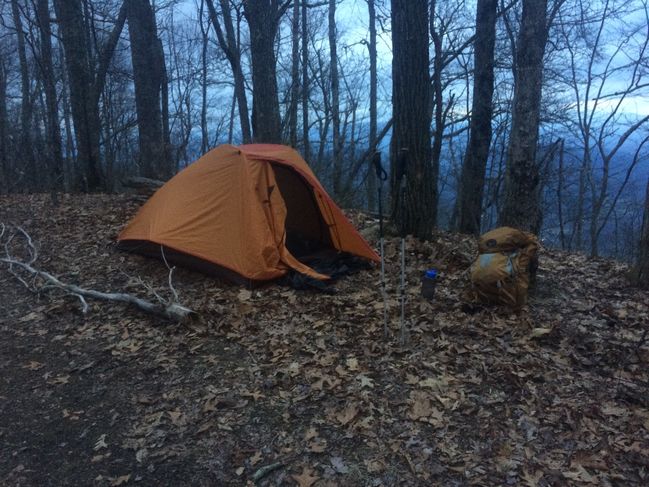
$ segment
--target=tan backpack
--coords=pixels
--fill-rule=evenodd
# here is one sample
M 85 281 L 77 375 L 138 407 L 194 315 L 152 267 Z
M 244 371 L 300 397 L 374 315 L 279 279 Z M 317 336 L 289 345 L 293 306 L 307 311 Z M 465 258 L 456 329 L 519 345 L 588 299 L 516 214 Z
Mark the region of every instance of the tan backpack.
M 522 307 L 527 301 L 530 278 L 534 276 L 538 263 L 538 253 L 539 245 L 537 237 L 530 233 L 509 227 L 500 227 L 484 234 L 479 238 L 478 245 L 479 254 L 471 269 L 472 293 L 475 299 L 485 303 L 502 304 L 516 308 Z

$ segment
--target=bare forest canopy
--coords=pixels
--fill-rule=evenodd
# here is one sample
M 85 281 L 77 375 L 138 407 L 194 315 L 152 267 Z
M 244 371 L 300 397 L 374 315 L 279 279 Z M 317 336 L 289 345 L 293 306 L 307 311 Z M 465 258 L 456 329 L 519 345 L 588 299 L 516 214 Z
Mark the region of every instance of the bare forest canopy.
M 378 182 L 371 162 L 374 151 L 380 150 L 391 175 L 382 193 L 386 206 L 407 232 L 426 239 L 435 226 L 475 234 L 499 224 L 510 224 L 539 232 L 547 245 L 634 260 L 649 259 L 647 205 L 649 102 L 648 68 L 649 8 L 644 0 L 301 0 L 1 0 L 0 5 L 0 192 L 113 192 L 123 190 L 123 180 L 135 176 L 165 180 L 211 148 L 222 143 L 272 142 L 288 144 L 299 150 L 340 204 L 376 210 Z

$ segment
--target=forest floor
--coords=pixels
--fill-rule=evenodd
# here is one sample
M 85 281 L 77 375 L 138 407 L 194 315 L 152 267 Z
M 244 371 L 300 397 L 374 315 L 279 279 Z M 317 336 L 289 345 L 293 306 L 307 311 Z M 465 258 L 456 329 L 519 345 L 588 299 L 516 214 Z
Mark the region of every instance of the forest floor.
M 523 486 L 604 485 L 649 485 L 649 294 L 628 286 L 622 263 L 545 249 L 541 254 L 537 288 L 521 313 L 469 304 L 462 298 L 477 243 L 471 238 L 440 232 L 428 243 L 407 240 L 409 344 L 403 347 L 398 344 L 398 239 L 387 240 L 391 336 L 384 340 L 379 270 L 364 271 L 338 281 L 333 294 L 294 290 L 274 283 L 252 291 L 179 268 L 173 277 L 181 302 L 199 312 L 201 318 L 183 326 L 167 322 L 123 305 L 89 300 L 92 309 L 84 316 L 76 299 L 53 291 L 33 295 L 0 266 L 0 485 L 50 485 L 284 485 L 288 486 L 501 485 Z M 115 236 L 142 201 L 132 196 L 96 195 L 63 196 L 57 207 L 44 195 L 0 196 L 0 221 L 23 226 L 40 248 L 36 266 L 66 281 L 102 291 L 125 290 L 146 297 L 149 292 L 136 277 L 165 294 L 168 273 L 164 263 L 115 250 Z M 442 271 L 433 304 L 419 297 L 419 274 L 430 266 Z M 358 226 L 368 225 L 365 216 L 353 214 Z

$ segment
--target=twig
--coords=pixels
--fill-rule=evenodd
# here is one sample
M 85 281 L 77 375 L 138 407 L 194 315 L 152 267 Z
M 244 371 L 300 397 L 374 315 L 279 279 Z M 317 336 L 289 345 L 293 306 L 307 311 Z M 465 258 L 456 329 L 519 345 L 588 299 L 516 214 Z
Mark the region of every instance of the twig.
M 28 251 L 30 255 L 30 260 L 26 263 L 29 265 L 33 264 L 37 257 L 37 252 L 30 235 L 22 228 L 18 226 L 17 229 L 24 237 L 27 241 Z
M 168 280 L 168 285 L 174 297 L 174 301 L 179 301 L 179 297 L 178 294 L 172 284 L 172 278 L 174 269 L 175 271 L 175 266 L 171 267 L 167 261 L 164 251 L 164 248 L 161 244 L 161 254 L 164 262 L 169 271 Z
M 146 283 L 143 279 L 138 276 L 137 279 L 141 286 L 148 290 L 151 294 L 153 294 L 158 301 L 159 303 L 164 304 L 166 301 L 152 286 Z
M 85 314 L 88 312 L 89 308 L 88 304 L 83 295 L 79 294 L 73 294 L 78 297 L 82 305 L 82 313 Z
M 141 277 L 137 276 L 133 277 L 128 274 L 120 269 L 120 272 L 130 280 L 135 279 L 138 283 L 141 286 L 153 295 L 159 302 L 164 304 L 168 301 L 162 297 L 153 287 L 145 282 Z

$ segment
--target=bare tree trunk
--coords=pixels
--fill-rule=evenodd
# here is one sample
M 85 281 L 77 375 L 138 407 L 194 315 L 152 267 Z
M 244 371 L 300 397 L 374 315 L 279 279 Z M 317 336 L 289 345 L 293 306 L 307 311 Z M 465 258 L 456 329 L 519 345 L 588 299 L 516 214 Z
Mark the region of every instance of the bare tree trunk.
M 72 191 L 74 180 L 76 176 L 76 154 L 74 141 L 73 126 L 71 111 L 71 105 L 69 91 L 69 84 L 66 69 L 61 69 L 62 85 L 62 102 L 65 137 L 65 156 L 64 179 L 64 187 L 65 191 Z M 61 49 L 61 58 L 65 57 Z
M 237 103 L 237 99 L 235 94 L 233 94 L 232 99 L 230 112 L 230 116 L 228 132 L 228 144 L 232 144 L 233 140 L 234 122 L 234 113 Z
M 357 138 L 356 134 L 357 128 L 357 111 L 358 113 L 357 101 L 353 101 L 350 109 L 351 111 L 351 115 L 350 134 L 349 138 L 348 149 L 345 153 L 345 156 L 351 161 L 356 160 L 356 144 Z M 346 134 L 347 131 L 345 127 L 344 133 Z M 343 141 L 345 140 L 343 137 Z
M 333 145 L 332 159 L 333 165 L 333 191 L 335 196 L 339 198 L 341 194 L 342 163 L 341 158 L 341 144 L 339 102 L 339 86 L 336 27 L 335 19 L 336 5 L 336 0 L 329 0 L 328 19 L 328 35 L 330 55 L 330 68 L 331 102 L 332 126 L 333 135 L 332 139 Z
M 368 46 L 370 67 L 369 120 L 369 140 L 368 142 L 369 150 L 375 150 L 377 142 L 377 89 L 378 85 L 377 70 L 376 19 L 375 4 L 374 0 L 367 0 L 369 21 L 369 42 Z M 377 181 L 376 174 L 372 167 L 368 167 L 368 174 L 367 195 L 368 211 L 375 211 L 377 200 Z
M 300 14 L 299 1 L 295 0 L 293 3 L 293 8 L 291 26 L 291 40 L 292 44 L 291 61 L 291 91 L 289 113 L 289 141 L 292 148 L 297 147 L 297 130 L 298 108 L 298 101 L 300 90 L 300 75 L 299 70 L 300 54 L 299 50 L 300 32 Z
M 52 59 L 51 29 L 49 11 L 49 0 L 37 0 L 37 18 L 39 27 L 41 44 L 41 55 L 40 64 L 42 73 L 47 109 L 47 137 L 49 150 L 53 158 L 51 170 L 52 185 L 52 189 L 61 189 L 63 181 L 63 161 L 59 114 L 58 109 L 56 89 L 56 83 Z
M 580 166 L 577 202 L 577 211 L 574 220 L 573 228 L 569 243 L 569 249 L 582 250 L 583 242 L 583 224 L 585 201 L 586 172 L 591 170 L 587 168 L 587 166 L 585 159 Z M 573 238 L 575 242 L 574 247 L 572 244 Z
M 23 170 L 26 175 L 25 181 L 33 190 L 38 184 L 33 149 L 31 138 L 31 129 L 33 105 L 31 98 L 29 68 L 27 62 L 25 43 L 25 38 L 18 0 L 11 0 L 12 13 L 17 39 L 17 48 L 19 61 L 21 82 L 21 116 L 20 149 L 19 153 L 22 157 Z
M 158 39 L 158 60 L 161 71 L 161 102 L 162 124 L 162 130 L 166 160 L 169 166 L 169 171 L 173 174 L 178 171 L 178 167 L 174 164 L 171 153 L 172 149 L 170 128 L 169 119 L 169 82 L 165 59 L 164 51 L 161 39 Z
M 65 53 L 70 90 L 70 96 L 77 148 L 77 159 L 82 168 L 81 182 L 77 185 L 87 191 L 105 190 L 105 182 L 101 172 L 100 133 L 100 122 L 98 104 L 110 58 L 114 49 L 104 52 L 96 79 L 93 75 L 90 48 L 86 35 L 81 0 L 53 0 Z
M 156 179 L 168 179 L 172 174 L 171 166 L 167 160 L 162 124 L 161 93 L 163 76 L 159 48 L 159 43 L 155 15 L 148 0 L 126 0 L 135 89 L 136 104 L 138 125 L 141 172 L 144 177 Z
M 476 235 L 480 233 L 481 225 L 482 203 L 484 191 L 485 174 L 492 132 L 492 116 L 493 106 L 492 101 L 494 86 L 494 51 L 496 32 L 496 22 L 497 0 L 478 0 L 476 19 L 476 34 L 474 44 L 474 82 L 469 141 L 462 170 L 459 194 L 460 199 L 458 228 L 460 232 Z
M 219 0 L 224 22 L 225 36 L 221 27 L 216 10 L 214 6 L 213 0 L 206 0 L 211 20 L 216 32 L 219 44 L 230 64 L 233 73 L 234 83 L 234 90 L 237 101 L 239 113 L 239 118 L 242 135 L 243 143 L 250 143 L 252 139 L 245 86 L 245 82 L 242 69 L 240 48 L 235 35 L 234 26 L 232 20 L 230 5 L 228 0 Z
M 209 145 L 209 137 L 207 123 L 207 62 L 208 40 L 209 22 L 206 28 L 203 23 L 204 0 L 201 0 L 199 17 L 200 21 L 200 27 L 202 39 L 201 62 L 201 153 L 204 154 L 207 152 Z
M 320 142 L 318 148 L 318 153 L 316 161 L 317 167 L 322 167 L 323 162 L 324 158 L 324 150 L 326 145 L 325 143 L 329 129 L 331 119 L 329 116 L 329 111 L 325 109 L 324 119 L 324 123 L 320 122 Z
M 253 136 L 254 142 L 273 143 L 281 143 L 281 124 L 276 73 L 275 40 L 277 33 L 279 21 L 284 8 L 288 7 L 289 3 L 284 4 L 283 9 L 279 8 L 279 0 L 244 0 L 244 12 L 250 31 L 250 43 L 252 67 L 253 102 L 253 113 L 252 118 Z
M 308 64 L 309 60 L 308 47 L 308 25 L 307 10 L 308 6 L 306 0 L 302 0 L 301 18 L 302 22 L 301 28 L 302 68 L 302 107 L 303 155 L 305 160 L 309 161 L 310 157 L 309 124 L 309 85 Z
M 598 244 L 602 232 L 606 226 L 612 213 L 615 209 L 617 203 L 632 175 L 635 168 L 642 157 L 644 145 L 649 142 L 649 136 L 646 136 L 636 147 L 635 152 L 631 160 L 628 164 L 623 178 L 614 194 L 609 193 L 609 180 L 613 157 L 624 144 L 628 138 L 649 120 L 649 116 L 642 118 L 627 129 L 622 135 L 610 152 L 606 153 L 604 149 L 604 143 L 600 135 L 598 142 L 599 150 L 599 154 L 602 159 L 602 173 L 600 185 L 599 194 L 593 196 L 590 225 L 591 249 L 591 257 L 597 257 L 599 248 Z M 609 202 L 608 209 L 604 205 Z
M 543 70 L 543 58 L 548 32 L 546 23 L 547 13 L 547 0 L 523 0 L 522 20 L 516 52 L 516 72 L 513 107 L 512 124 L 508 152 L 503 205 L 499 219 L 501 225 L 507 225 L 538 233 L 540 224 L 540 209 L 538 200 L 540 179 L 539 168 L 536 160 Z
M 565 143 L 564 139 L 561 139 L 559 150 L 559 174 L 557 188 L 557 203 L 560 234 L 560 242 L 562 250 L 566 250 L 566 241 L 563 208 L 563 189 L 565 177 L 564 164 L 564 149 Z
M 0 192 L 4 193 L 9 191 L 9 186 L 10 170 L 8 162 L 7 112 L 7 105 L 6 101 L 7 89 L 7 84 L 4 60 L 0 58 Z
M 649 30 L 646 22 L 635 25 L 630 23 L 617 29 L 614 37 L 608 35 L 611 21 L 622 15 L 620 8 L 627 12 L 627 4 L 605 0 L 601 2 L 576 2 L 574 16 L 582 22 L 561 22 L 560 32 L 566 40 L 567 68 L 563 77 L 574 93 L 579 141 L 582 145 L 582 163 L 580 168 L 577 210 L 571 238 L 576 237 L 577 248 L 582 248 L 582 234 L 587 206 L 589 216 L 589 235 L 591 255 L 597 257 L 600 236 L 630 175 L 630 171 L 614 197 L 611 193 L 612 185 L 615 181 L 611 172 L 619 166 L 611 161 L 633 134 L 649 121 L 649 117 L 639 118 L 622 133 L 618 132 L 622 117 L 626 122 L 633 117 L 622 108 L 627 97 L 636 97 L 648 85 L 642 82 L 645 74 L 642 65 L 649 48 Z M 639 29 L 643 30 L 642 42 L 630 50 L 626 48 Z M 648 12 L 645 4 L 636 7 L 646 16 Z M 635 157 L 628 168 L 638 163 Z M 590 199 L 585 201 L 587 188 Z M 631 143 L 637 147 L 637 141 Z
M 429 110 L 431 93 L 429 80 L 428 23 L 428 0 L 392 0 L 391 5 L 393 56 L 393 133 L 391 143 L 391 170 L 392 202 L 392 214 L 405 233 L 411 233 L 420 238 L 429 238 L 434 224 L 435 215 L 434 203 L 435 199 L 434 188 L 435 182 L 432 177 L 430 135 L 431 115 Z M 405 194 L 400 193 L 400 162 L 405 157 L 405 164 L 404 170 L 406 179 Z M 400 196 L 403 196 L 404 206 L 400 205 Z
M 649 180 L 648 178 L 645 199 L 643 221 L 640 243 L 637 262 L 635 270 L 635 277 L 639 285 L 646 288 L 649 288 Z
M 434 117 L 435 123 L 433 133 L 431 152 L 431 166 L 432 192 L 430 196 L 432 227 L 436 225 L 437 217 L 438 195 L 438 182 L 442 143 L 444 128 L 444 114 L 442 81 L 443 59 L 444 54 L 443 49 L 443 41 L 442 37 L 435 27 L 434 21 L 436 6 L 436 0 L 431 0 L 429 23 L 429 28 L 434 51 L 432 78 L 432 95 L 434 103 Z
M 103 133 L 103 139 L 105 170 L 106 190 L 110 192 L 114 191 L 116 186 L 115 163 L 115 152 L 112 140 L 111 107 L 111 101 L 109 93 L 104 92 L 101 98 L 101 110 L 103 121 L 102 127 Z

